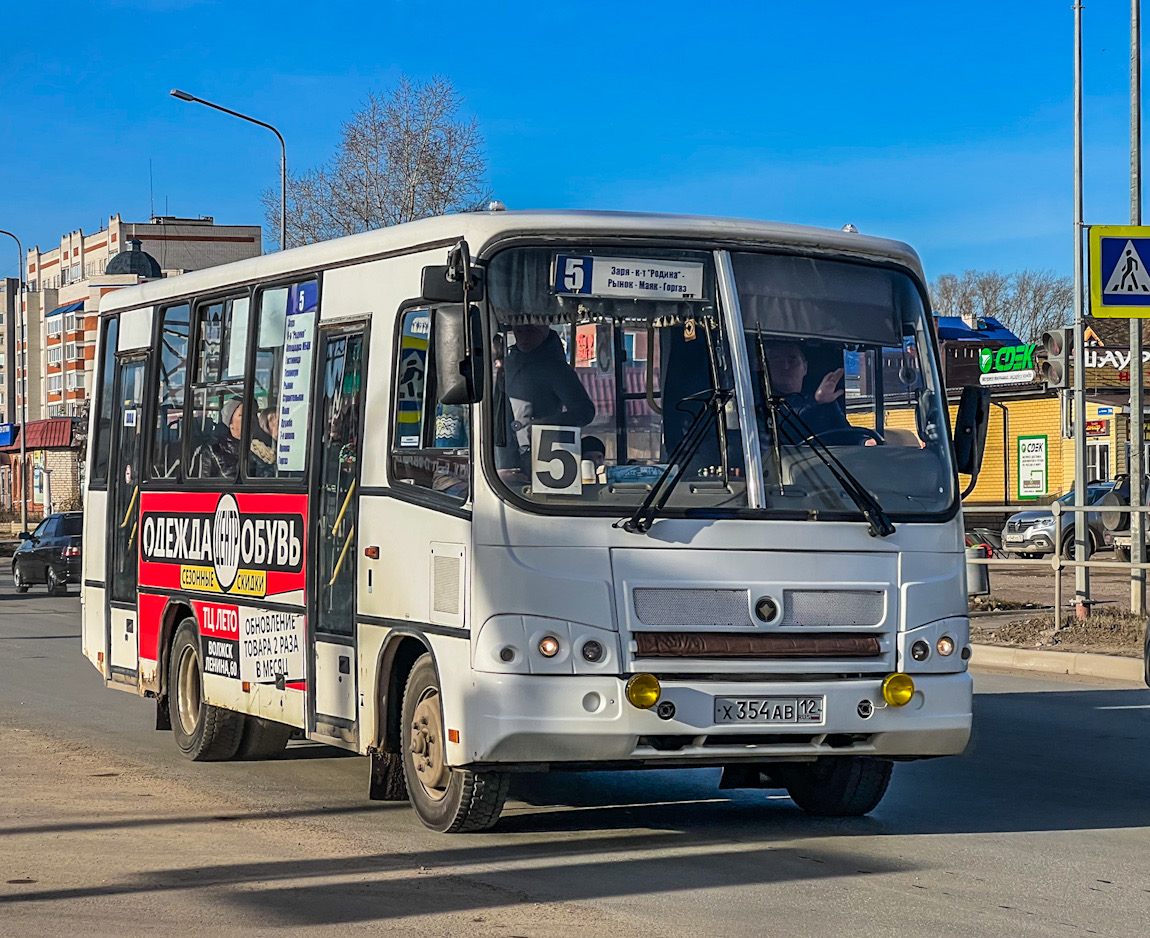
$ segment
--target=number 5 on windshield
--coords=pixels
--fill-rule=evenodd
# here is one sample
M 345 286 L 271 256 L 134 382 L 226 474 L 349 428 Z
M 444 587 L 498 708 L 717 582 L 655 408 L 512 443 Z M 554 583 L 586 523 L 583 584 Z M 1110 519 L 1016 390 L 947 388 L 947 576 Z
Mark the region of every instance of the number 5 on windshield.
M 533 494 L 557 494 L 580 495 L 582 491 L 582 475 L 580 471 L 581 447 L 581 432 L 579 428 L 544 425 L 532 425 L 531 430 L 531 481 Z

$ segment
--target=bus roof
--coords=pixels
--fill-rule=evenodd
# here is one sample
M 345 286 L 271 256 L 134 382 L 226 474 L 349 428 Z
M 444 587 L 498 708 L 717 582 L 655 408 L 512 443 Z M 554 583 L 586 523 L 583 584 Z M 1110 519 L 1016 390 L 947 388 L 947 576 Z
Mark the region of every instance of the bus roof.
M 476 257 L 490 241 L 507 237 L 562 233 L 580 237 L 631 235 L 780 246 L 836 255 L 882 260 L 902 264 L 923 278 L 919 255 L 903 242 L 832 229 L 733 218 L 610 211 L 544 210 L 505 211 L 501 210 L 438 216 L 212 267 L 111 292 L 101 300 L 101 312 L 162 303 L 170 299 L 218 291 L 230 285 L 284 279 L 295 273 L 342 266 L 391 254 L 448 246 L 461 238 L 467 238 Z

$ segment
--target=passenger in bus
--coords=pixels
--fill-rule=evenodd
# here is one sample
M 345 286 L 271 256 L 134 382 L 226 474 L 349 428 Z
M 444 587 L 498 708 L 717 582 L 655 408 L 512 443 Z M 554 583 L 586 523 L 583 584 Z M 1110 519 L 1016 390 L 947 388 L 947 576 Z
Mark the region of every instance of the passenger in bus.
M 240 456 L 240 441 L 242 434 L 242 423 L 243 411 L 242 400 L 238 397 L 231 397 L 224 401 L 220 411 L 220 423 L 204 442 L 199 445 L 193 454 L 192 462 L 195 474 L 203 479 L 216 477 L 235 478 Z
M 531 427 L 536 424 L 584 427 L 595 418 L 595 406 L 568 360 L 558 334 L 545 324 L 517 324 L 512 327 L 515 343 L 503 356 L 502 370 L 508 408 L 509 431 L 506 445 L 497 451 L 497 466 L 513 475 L 527 468 L 531 438 Z
M 766 353 L 773 393 L 782 397 L 800 419 L 815 436 L 831 431 L 851 427 L 838 400 L 846 392 L 839 384 L 845 375 L 842 367 L 832 370 L 823 376 L 813 391 L 804 391 L 804 385 L 808 372 L 808 361 L 800 343 L 796 341 L 778 341 L 767 344 Z M 792 415 L 783 411 L 779 416 L 781 441 L 791 444 L 799 443 L 806 435 Z M 769 435 L 770 429 L 764 410 L 759 407 L 760 432 Z M 756 374 L 756 396 L 760 394 L 761 380 Z

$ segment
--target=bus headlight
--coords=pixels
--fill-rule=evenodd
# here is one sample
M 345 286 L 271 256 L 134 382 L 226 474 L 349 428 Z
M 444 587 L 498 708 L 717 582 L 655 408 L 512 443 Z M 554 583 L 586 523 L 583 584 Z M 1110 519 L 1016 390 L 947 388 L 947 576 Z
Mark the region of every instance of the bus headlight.
M 940 655 L 944 657 L 951 655 L 955 649 L 955 641 L 948 635 L 941 636 L 936 645 L 937 650 Z
M 650 674 L 639 674 L 632 677 L 627 683 L 625 692 L 628 702 L 638 709 L 650 709 L 658 702 L 661 692 L 661 685 L 657 678 Z
M 560 650 L 560 644 L 557 638 L 549 635 L 544 637 L 539 641 L 538 648 L 539 654 L 546 658 L 554 658 Z
M 915 688 L 913 679 L 907 674 L 897 672 L 887 676 L 882 683 L 882 695 L 887 704 L 893 707 L 901 707 L 909 703 L 914 694 Z

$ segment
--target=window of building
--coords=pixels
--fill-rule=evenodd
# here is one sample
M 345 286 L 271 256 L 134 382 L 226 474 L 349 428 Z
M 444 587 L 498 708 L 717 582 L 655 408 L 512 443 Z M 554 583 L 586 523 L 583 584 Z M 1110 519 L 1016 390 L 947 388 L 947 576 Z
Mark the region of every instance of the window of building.
M 60 403 L 56 404 L 49 404 L 48 408 L 50 417 L 60 417 L 65 416 L 65 411 L 64 404 Z
M 318 284 L 314 279 L 261 291 L 258 298 L 255 362 L 245 421 L 248 442 L 248 475 L 278 478 L 300 478 L 306 470 L 308 429 L 311 407 L 312 367 L 318 305 Z
M 49 347 L 47 351 L 47 360 L 49 365 L 57 365 L 61 363 L 63 358 L 63 348 L 58 345 L 53 347 Z
M 396 356 L 395 417 L 391 464 L 392 474 L 395 482 L 411 484 L 462 500 L 468 498 L 470 465 L 469 446 L 469 406 L 444 404 L 438 401 L 434 364 L 431 310 L 409 310 L 403 315 L 400 338 Z
M 70 371 L 67 375 L 67 380 L 66 385 L 69 390 L 75 390 L 84 387 L 83 373 L 78 371 Z
M 66 346 L 66 360 L 71 361 L 75 360 L 83 354 L 78 351 L 80 347 L 77 343 L 69 342 Z
M 83 331 L 84 327 L 84 312 L 72 313 L 66 315 L 66 331 L 70 332 L 79 331 Z
M 189 331 L 189 305 L 166 308 L 162 314 L 159 338 L 159 354 L 157 372 L 157 402 L 151 473 L 153 477 L 171 478 L 177 476 L 181 460 Z
M 201 305 L 197 310 L 196 337 L 193 356 L 195 370 L 192 388 L 191 413 L 192 453 L 186 476 L 196 478 L 236 478 L 241 451 L 240 443 L 249 310 L 249 297 L 238 297 Z
M 54 316 L 47 320 L 47 333 L 49 337 L 59 337 L 63 328 L 63 316 Z
M 47 375 L 47 388 L 49 392 L 61 392 L 63 385 L 63 377 L 61 374 Z

